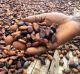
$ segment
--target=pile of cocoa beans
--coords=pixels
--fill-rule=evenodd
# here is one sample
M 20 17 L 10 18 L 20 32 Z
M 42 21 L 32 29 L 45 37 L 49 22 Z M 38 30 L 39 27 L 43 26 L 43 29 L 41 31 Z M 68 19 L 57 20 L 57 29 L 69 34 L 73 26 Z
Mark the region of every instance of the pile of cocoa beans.
M 47 44 L 49 43 L 53 44 L 57 39 L 56 38 L 56 25 L 57 27 L 56 23 L 50 24 L 52 23 L 46 22 L 33 22 L 33 23 L 21 20 L 21 19 L 19 16 L 18 18 L 16 14 L 11 14 L 5 17 L 1 17 L 0 22 L 0 73 L 3 74 L 10 74 L 8 73 L 15 74 L 19 74 L 19 73 L 23 74 L 23 70 L 28 68 L 31 63 L 32 62 L 36 59 L 39 59 L 40 60 L 42 65 L 45 65 L 46 64 L 45 59 L 48 58 L 51 62 L 53 59 L 54 51 L 48 48 Z M 76 73 L 76 74 L 80 72 L 80 53 L 79 48 L 78 48 L 72 44 L 67 43 L 69 44 L 63 45 L 63 46 L 58 48 L 59 54 L 59 58 L 60 58 L 59 62 L 59 66 L 63 67 L 64 69 L 63 70 L 63 74 Z M 65 63 L 64 57 L 66 59 L 68 63 L 66 64 L 67 66 L 67 68 L 64 68 L 65 66 L 64 67 Z M 76 40 L 74 41 L 78 44 L 76 41 Z M 75 59 L 76 58 L 78 59 Z
M 49 26 L 45 26 L 47 25 L 46 21 L 45 24 L 41 24 L 40 22 L 34 22 L 32 23 L 24 21 L 18 18 L 12 18 L 17 16 L 15 15 L 10 15 L 5 18 L 0 19 L 0 72 L 3 73 L 7 74 L 9 73 L 16 74 L 21 73 L 21 74 L 23 73 L 23 69 L 28 68 L 28 67 L 32 61 L 34 61 L 35 58 L 41 60 L 41 62 L 44 66 L 46 64 L 45 61 L 46 57 L 47 58 L 51 61 L 52 61 L 54 52 L 47 47 L 47 43 L 50 42 L 50 43 L 54 43 L 56 39 L 55 32 L 56 34 L 56 27 L 55 29 L 54 25 Z
M 80 51 L 79 50 L 75 45 L 67 43 L 67 44 L 62 46 L 62 47 L 59 48 L 59 58 L 60 56 L 59 65 L 64 69 L 62 70 L 63 74 L 79 74 L 80 72 Z

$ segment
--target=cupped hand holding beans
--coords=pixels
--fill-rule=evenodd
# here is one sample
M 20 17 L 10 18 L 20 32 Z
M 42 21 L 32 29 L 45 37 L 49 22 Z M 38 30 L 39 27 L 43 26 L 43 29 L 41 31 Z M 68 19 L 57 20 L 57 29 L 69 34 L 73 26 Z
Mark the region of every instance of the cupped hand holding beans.
M 55 36 L 56 34 L 56 39 L 54 43 L 49 42 L 47 43 L 47 47 L 50 49 L 54 49 L 58 47 L 60 45 L 65 43 L 71 39 L 75 36 L 79 34 L 80 32 L 80 23 L 74 20 L 73 19 L 75 18 L 71 19 L 72 18 L 68 15 L 64 15 L 66 14 L 55 12 L 51 12 L 53 13 L 47 13 L 36 15 L 30 16 L 22 19 L 25 21 L 32 22 L 33 23 L 34 22 L 38 22 L 39 24 L 39 25 L 54 26 L 56 27 L 56 32 Z M 54 40 L 54 36 L 53 39 L 51 40 Z

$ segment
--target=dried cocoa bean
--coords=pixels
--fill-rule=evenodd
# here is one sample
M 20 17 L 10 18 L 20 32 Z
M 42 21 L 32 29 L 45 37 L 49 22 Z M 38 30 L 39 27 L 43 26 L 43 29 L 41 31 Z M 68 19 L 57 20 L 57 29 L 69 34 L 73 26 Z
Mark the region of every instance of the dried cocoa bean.
M 22 43 L 18 41 L 14 41 L 16 42 L 13 42 L 13 47 L 19 50 L 21 50 L 24 49 L 22 50 L 26 49 L 26 48 L 25 44 Z
M 27 61 L 26 61 L 23 66 L 24 69 L 29 68 L 27 67 L 31 64 Z

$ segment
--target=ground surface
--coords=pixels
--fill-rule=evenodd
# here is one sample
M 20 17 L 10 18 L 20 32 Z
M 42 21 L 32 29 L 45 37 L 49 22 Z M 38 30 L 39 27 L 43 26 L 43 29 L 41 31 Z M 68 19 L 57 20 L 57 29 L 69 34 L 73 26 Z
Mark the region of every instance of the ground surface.
M 80 8 L 80 0 L 0 0 L 0 13 L 1 15 L 3 11 L 1 10 L 3 9 L 7 10 L 6 9 L 11 13 L 17 13 L 18 15 L 18 16 L 22 17 L 31 16 L 29 15 L 39 14 L 43 13 L 56 11 L 71 15 L 77 13 L 78 10 L 79 12 Z M 47 60 L 47 65 L 43 66 L 41 66 L 39 61 L 35 60 L 32 64 L 27 70 L 28 74 L 39 74 L 39 71 L 42 72 L 40 74 L 47 74 L 50 62 Z M 58 70 L 57 68 L 60 68 L 58 67 L 59 65 L 60 64 L 56 64 L 55 69 L 53 64 L 50 68 L 50 72 L 52 72 L 49 74 L 53 74 L 54 70 L 53 72 L 53 67 L 54 69 L 55 70 L 57 69 Z M 80 46 L 80 42 L 79 39 L 80 41 L 80 37 L 78 38 L 79 40 L 75 40 L 78 42 L 72 41 L 70 42 L 73 43 L 73 42 L 77 44 L 75 45 L 79 47 Z M 56 59 L 56 62 L 60 62 L 59 61 L 57 54 L 56 54 L 54 58 Z M 57 74 L 57 71 L 55 71 L 55 73 L 56 74 Z M 54 61 L 55 62 L 54 60 L 52 63 L 52 65 Z M 39 68 L 43 67 L 42 68 L 42 69 Z M 56 57 L 57 55 L 57 59 Z M 35 65 L 35 69 L 34 67 Z

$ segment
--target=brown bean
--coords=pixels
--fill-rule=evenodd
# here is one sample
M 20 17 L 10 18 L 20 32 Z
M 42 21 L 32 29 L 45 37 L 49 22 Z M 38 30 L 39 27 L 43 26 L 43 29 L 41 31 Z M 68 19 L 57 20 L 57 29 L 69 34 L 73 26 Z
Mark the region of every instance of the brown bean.
M 4 62 L 8 60 L 10 58 L 2 58 L 1 57 L 0 62 Z
M 32 40 L 36 40 L 35 34 L 34 30 L 31 34 L 31 36 Z
M 20 61 L 17 61 L 17 68 L 21 68 L 22 66 Z
M 6 54 L 8 54 L 9 50 L 5 49 L 2 51 Z
M 17 53 L 18 58 L 19 57 L 23 57 L 25 55 L 21 53 Z
M 16 51 L 12 50 L 11 49 L 8 53 L 8 55 L 12 56 L 15 55 L 16 55 Z
M 31 48 L 27 48 L 26 52 L 28 53 L 26 54 L 32 54 L 33 55 L 38 54 L 45 53 L 46 49 L 45 47 L 39 47 L 37 48 L 33 47 L 29 47 Z
M 19 31 L 15 31 L 17 32 L 14 32 L 11 34 L 14 38 L 16 35 L 20 35 L 22 33 Z
M 30 34 L 27 34 L 27 39 L 30 39 L 31 38 Z
M 12 36 L 10 35 L 6 36 L 8 37 L 4 37 L 4 39 L 7 45 L 8 44 L 12 44 L 13 40 L 14 40 Z
M 24 25 L 25 26 L 21 26 L 20 25 L 19 30 L 24 30 L 28 29 L 28 26 Z
M 11 26 L 10 27 L 11 32 L 12 31 L 16 31 L 17 29 L 17 25 L 16 24 Z
M 27 49 L 28 48 L 32 46 L 31 42 L 28 42 L 26 45 Z
M 37 32 L 35 36 L 37 41 L 38 40 L 40 39 L 40 34 L 38 33 Z
M 37 23 L 33 23 L 33 26 L 34 30 L 38 32 L 39 30 L 39 25 Z
M 0 45 L 6 45 L 5 41 L 3 40 L 1 40 L 0 43 Z
M 15 60 L 19 57 L 17 56 L 10 56 L 10 57 L 11 60 Z
M 0 71 L 0 74 L 5 74 L 5 71 Z
M 48 54 L 47 57 L 51 62 L 53 59 L 53 57 L 52 56 Z
M 45 30 L 45 29 L 40 28 L 40 32 L 39 33 L 41 38 L 45 38 L 46 35 Z
M 16 42 L 13 42 L 13 46 L 14 48 L 19 50 L 26 49 L 26 45 L 18 41 L 14 41 Z
M 33 27 L 32 26 L 28 26 L 28 32 L 31 33 L 33 32 Z
M 0 30 L 0 36 L 4 35 L 3 34 Z
M 60 54 L 60 55 L 61 60 L 64 56 L 63 54 Z
M 31 45 L 34 47 L 38 46 L 39 44 L 39 42 L 33 42 Z
M 22 43 L 26 43 L 26 41 L 22 39 L 18 39 L 18 41 Z
M 8 62 L 10 66 L 11 65 L 13 61 L 11 58 Z
M 0 29 L 2 29 L 2 25 L 0 25 Z

